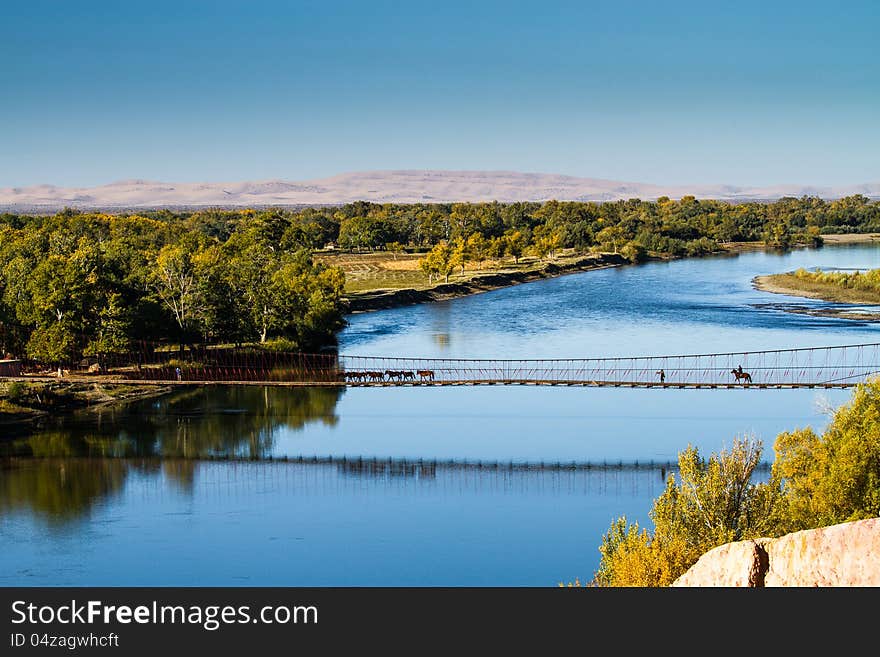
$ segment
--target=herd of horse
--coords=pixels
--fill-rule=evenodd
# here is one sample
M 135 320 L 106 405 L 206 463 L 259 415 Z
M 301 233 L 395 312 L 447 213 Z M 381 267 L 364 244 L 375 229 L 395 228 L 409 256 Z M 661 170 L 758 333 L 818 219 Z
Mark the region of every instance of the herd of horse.
M 417 376 L 419 381 L 434 381 L 435 375 L 434 370 L 395 370 L 373 371 L 365 370 L 363 371 L 349 371 L 345 372 L 345 381 L 352 381 L 373 382 L 388 381 L 415 381 Z

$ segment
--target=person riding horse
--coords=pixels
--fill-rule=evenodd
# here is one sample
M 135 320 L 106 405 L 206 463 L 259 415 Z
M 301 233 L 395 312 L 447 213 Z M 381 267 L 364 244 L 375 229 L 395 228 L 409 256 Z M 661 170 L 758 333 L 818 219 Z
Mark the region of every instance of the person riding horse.
M 752 383 L 752 378 L 750 372 L 744 372 L 740 364 L 736 369 L 731 370 L 731 374 L 733 374 L 737 382 L 741 379 L 748 383 Z

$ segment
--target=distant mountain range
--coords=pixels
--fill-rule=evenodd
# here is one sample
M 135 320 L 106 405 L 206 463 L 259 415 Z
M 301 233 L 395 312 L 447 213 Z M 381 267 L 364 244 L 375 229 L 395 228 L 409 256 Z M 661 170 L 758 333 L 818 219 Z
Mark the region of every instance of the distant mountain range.
M 413 203 L 497 201 L 501 202 L 558 200 L 599 202 L 635 198 L 650 200 L 663 196 L 678 199 L 685 195 L 729 201 L 771 201 L 784 196 L 814 196 L 830 199 L 857 194 L 880 199 L 880 182 L 839 186 L 780 185 L 765 187 L 746 187 L 727 185 L 674 186 L 624 182 L 550 174 L 494 171 L 398 170 L 347 173 L 328 178 L 297 182 L 280 180 L 222 183 L 172 183 L 141 180 L 127 180 L 90 188 L 68 188 L 44 185 L 0 189 L 0 209 L 16 211 L 52 211 L 67 207 L 86 209 L 120 209 L 334 205 L 361 200 L 374 202 Z

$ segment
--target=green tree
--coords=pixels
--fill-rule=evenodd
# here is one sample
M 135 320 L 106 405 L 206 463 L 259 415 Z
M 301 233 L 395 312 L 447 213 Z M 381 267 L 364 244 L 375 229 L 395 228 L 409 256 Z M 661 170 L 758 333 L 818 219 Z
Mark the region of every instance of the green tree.
M 561 237 L 559 233 L 551 228 L 547 223 L 534 229 L 533 234 L 532 252 L 541 259 L 548 257 L 553 258 L 561 243 Z
M 683 573 L 705 552 L 724 543 L 778 533 L 783 506 L 779 481 L 753 483 L 752 476 L 759 463 L 762 450 L 761 441 L 737 438 L 730 449 L 703 460 L 696 448 L 690 446 L 679 455 L 679 482 L 672 473 L 667 480 L 666 489 L 654 503 L 650 513 L 654 526 L 653 533 L 627 523 L 625 518 L 618 519 L 604 536 L 600 550 L 602 557 L 596 576 L 597 584 L 609 586 L 666 586 Z
M 618 226 L 608 226 L 600 230 L 596 236 L 596 240 L 600 249 L 603 251 L 617 253 L 619 249 L 625 242 L 626 237 L 624 231 Z
M 95 355 L 99 357 L 99 363 L 103 366 L 105 357 L 110 354 L 126 353 L 130 351 L 132 345 L 131 336 L 131 308 L 125 305 L 122 295 L 118 293 L 111 293 L 106 298 L 98 313 L 97 324 L 92 338 L 86 346 L 83 353 L 87 355 Z
M 392 241 L 392 230 L 388 222 L 379 218 L 368 216 L 353 217 L 344 221 L 340 226 L 339 237 L 339 243 L 342 248 L 351 249 L 374 249 Z
M 466 242 L 466 250 L 467 258 L 478 263 L 478 269 L 482 269 L 484 262 L 488 256 L 489 248 L 489 244 L 485 237 L 480 232 L 474 232 L 469 235 Z
M 224 246 L 226 261 L 227 283 L 230 287 L 234 298 L 238 301 L 242 313 L 247 316 L 261 343 L 266 342 L 270 334 L 279 328 L 284 319 L 279 292 L 273 278 L 283 264 L 282 255 L 277 248 L 254 232 L 247 229 L 242 229 L 233 234 Z
M 199 289 L 196 264 L 200 250 L 199 240 L 194 235 L 188 235 L 178 242 L 163 246 L 155 258 L 150 276 L 150 286 L 157 297 L 171 314 L 177 327 L 181 340 L 189 339 L 196 328 L 204 308 L 203 301 Z
M 434 276 L 443 276 L 447 283 L 449 279 L 449 276 L 455 269 L 458 264 L 458 260 L 454 248 L 444 241 L 436 245 L 424 258 L 420 259 L 419 264 L 420 268 L 428 274 L 430 283 Z
M 515 229 L 511 229 L 505 232 L 504 236 L 505 252 L 514 257 L 515 263 L 518 263 L 519 258 L 524 252 L 528 244 L 527 236 L 522 231 Z
M 821 437 L 809 428 L 780 434 L 774 445 L 776 456 L 772 472 L 782 483 L 788 508 L 789 530 L 807 529 L 856 520 L 880 516 L 880 383 L 876 380 L 856 387 L 851 402 L 836 411 Z
M 635 241 L 629 241 L 621 248 L 621 255 L 632 263 L 639 263 L 645 261 L 647 258 L 647 251 L 643 245 Z
M 272 291 L 277 300 L 278 324 L 281 336 L 294 341 L 299 349 L 310 351 L 335 342 L 334 333 L 344 326 L 341 299 L 344 287 L 344 274 L 340 269 L 315 263 L 306 249 L 285 257 L 281 265 L 272 275 Z
M 767 225 L 763 233 L 762 238 L 766 245 L 777 248 L 786 249 L 790 247 L 792 243 L 792 236 L 789 224 L 783 220 L 776 220 Z
M 404 245 L 399 242 L 395 241 L 393 242 L 385 243 L 385 249 L 392 254 L 393 259 L 397 261 L 397 255 L 404 252 Z

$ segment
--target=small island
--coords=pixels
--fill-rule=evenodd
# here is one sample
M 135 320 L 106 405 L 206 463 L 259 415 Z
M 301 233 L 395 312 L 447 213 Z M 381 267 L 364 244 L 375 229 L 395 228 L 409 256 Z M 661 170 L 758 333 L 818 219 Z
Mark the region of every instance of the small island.
M 807 270 L 802 268 L 795 271 L 755 277 L 752 282 L 755 288 L 767 292 L 808 298 L 843 304 L 857 304 L 863 306 L 877 306 L 876 311 L 848 307 L 828 308 L 786 307 L 787 311 L 814 315 L 866 321 L 880 321 L 880 269 L 868 270 L 836 271 Z

